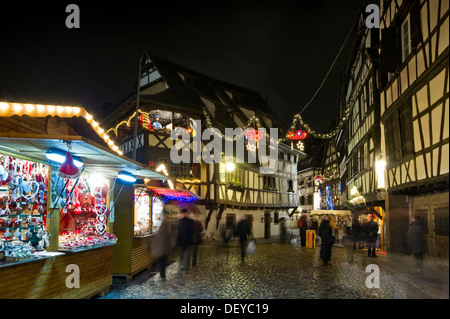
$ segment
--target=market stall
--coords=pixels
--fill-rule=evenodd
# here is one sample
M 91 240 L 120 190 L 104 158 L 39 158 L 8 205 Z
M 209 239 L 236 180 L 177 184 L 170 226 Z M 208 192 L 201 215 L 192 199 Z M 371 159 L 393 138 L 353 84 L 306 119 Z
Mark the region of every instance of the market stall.
M 120 213 L 116 215 L 117 226 L 115 226 L 115 235 L 119 238 L 120 244 L 114 247 L 114 268 L 113 272 L 115 277 L 123 277 L 129 280 L 137 273 L 145 269 L 158 260 L 159 256 L 158 247 L 156 243 L 156 236 L 162 221 L 162 216 L 165 211 L 169 214 L 170 223 L 175 224 L 180 207 L 177 203 L 193 203 L 199 197 L 187 190 L 179 190 L 173 189 L 169 186 L 164 187 L 159 183 L 152 183 L 147 183 L 128 185 L 123 185 L 122 193 L 117 199 L 116 207 L 120 207 Z
M 335 245 L 338 247 L 343 247 L 342 240 L 347 233 L 347 229 L 348 225 L 351 225 L 351 218 L 352 212 L 349 210 L 311 210 L 311 216 L 318 216 L 319 220 L 319 225 L 324 215 L 330 215 L 330 223 L 331 223 L 338 228 L 336 230 L 333 226 L 333 230 L 335 237 L 340 241 Z
M 117 241 L 113 231 L 114 215 L 118 209 L 114 207 L 115 184 L 121 171 L 147 178 L 161 179 L 165 177 L 125 157 L 88 113 L 84 109 L 77 107 L 8 103 L 0 102 L 0 277 L 2 281 L 2 298 L 86 298 L 107 291 L 112 283 L 113 257 L 113 248 Z

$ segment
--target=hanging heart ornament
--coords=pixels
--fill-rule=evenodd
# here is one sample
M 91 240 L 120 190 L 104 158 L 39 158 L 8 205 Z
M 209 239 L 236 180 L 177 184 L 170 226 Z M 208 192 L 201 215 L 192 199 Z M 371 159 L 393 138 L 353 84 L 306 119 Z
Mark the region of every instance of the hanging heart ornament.
M 22 197 L 26 199 L 27 201 L 31 201 L 36 195 L 39 191 L 39 183 L 38 183 L 35 181 L 30 181 L 26 182 L 23 182 L 22 187 Z M 35 190 L 33 194 L 33 186 L 31 185 L 35 185 Z
M 107 218 L 106 214 L 107 210 L 107 206 L 104 204 L 100 205 L 96 205 L 95 208 L 97 215 L 96 217 L 97 223 L 95 226 L 95 227 L 97 231 L 100 236 L 106 231 L 106 222 Z
M 103 234 L 106 230 L 106 225 L 101 223 L 97 224 L 96 223 L 95 227 L 97 231 L 100 236 L 103 235 Z

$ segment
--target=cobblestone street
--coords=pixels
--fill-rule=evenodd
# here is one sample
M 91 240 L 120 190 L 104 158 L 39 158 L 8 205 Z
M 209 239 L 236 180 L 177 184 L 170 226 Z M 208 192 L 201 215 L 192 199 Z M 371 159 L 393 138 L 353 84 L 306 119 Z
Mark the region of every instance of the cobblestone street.
M 334 247 L 330 266 L 323 266 L 319 256 L 319 248 L 309 249 L 292 244 L 271 243 L 266 244 L 258 244 L 256 253 L 248 256 L 245 261 L 241 262 L 238 246 L 225 247 L 210 245 L 201 245 L 198 265 L 183 274 L 178 272 L 179 263 L 175 261 L 169 265 L 166 280 L 161 279 L 155 267 L 140 273 L 129 283 L 115 283 L 109 293 L 101 298 L 106 299 L 266 299 L 368 299 L 377 298 L 400 299 L 431 299 L 448 298 L 448 273 L 425 269 L 425 273 L 420 277 L 412 275 L 413 269 L 409 266 L 410 262 L 409 257 L 389 258 L 381 253 L 378 258 L 368 258 L 365 251 L 357 250 L 347 246 L 342 248 Z M 365 272 L 368 264 L 376 264 L 380 271 L 380 288 L 368 288 L 365 281 L 372 272 Z

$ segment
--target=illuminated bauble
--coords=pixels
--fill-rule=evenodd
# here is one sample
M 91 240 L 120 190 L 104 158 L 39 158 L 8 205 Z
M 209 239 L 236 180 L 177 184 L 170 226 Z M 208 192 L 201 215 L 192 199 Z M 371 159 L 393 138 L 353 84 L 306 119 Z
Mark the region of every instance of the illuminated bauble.
M 253 140 L 257 141 L 262 139 L 263 137 L 263 133 L 261 130 L 255 129 L 247 129 L 245 135 L 245 137 L 249 140 Z
M 287 133 L 286 137 L 291 140 L 302 140 L 306 138 L 307 136 L 307 132 L 304 130 L 294 130 L 296 131 L 291 131 Z

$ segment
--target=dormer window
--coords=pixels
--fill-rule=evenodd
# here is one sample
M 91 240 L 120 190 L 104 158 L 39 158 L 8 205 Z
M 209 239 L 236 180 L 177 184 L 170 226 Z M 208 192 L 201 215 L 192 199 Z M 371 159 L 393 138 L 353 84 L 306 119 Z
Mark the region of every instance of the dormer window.
M 195 89 L 195 84 L 196 80 L 195 77 L 192 76 L 188 74 L 184 74 L 184 81 L 187 87 L 191 89 Z
M 151 66 L 144 70 L 143 70 L 141 74 L 140 85 L 142 87 L 159 79 L 162 77 L 156 68 L 152 65 Z

